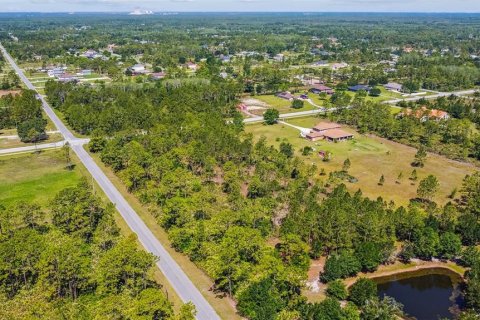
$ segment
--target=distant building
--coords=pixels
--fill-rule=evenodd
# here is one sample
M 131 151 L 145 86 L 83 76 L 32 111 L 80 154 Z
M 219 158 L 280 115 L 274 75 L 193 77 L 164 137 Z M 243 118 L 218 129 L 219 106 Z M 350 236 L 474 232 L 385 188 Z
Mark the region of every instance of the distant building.
M 231 61 L 231 57 L 228 55 L 222 55 L 221 54 L 220 59 L 222 62 L 223 63 L 229 63 Z
M 312 87 L 309 91 L 315 94 L 325 93 L 329 94 L 333 94 L 334 92 L 335 91 L 331 88 L 322 84 L 316 84 L 312 86 Z
M 132 73 L 137 74 L 141 74 L 146 72 L 146 68 L 145 65 L 141 64 L 135 64 L 135 65 L 129 68 Z
M 89 59 L 102 58 L 103 56 L 103 55 L 94 50 L 90 49 L 79 55 L 81 56 Z
M 60 83 L 61 82 L 67 83 L 70 82 L 77 82 L 78 80 L 78 79 L 75 75 L 67 74 L 69 73 L 65 73 L 56 77 Z
M 331 65 L 332 70 L 337 70 L 342 69 L 348 67 L 348 65 L 349 64 L 341 62 L 343 63 L 335 63 Z
M 165 78 L 166 74 L 167 73 L 161 72 L 158 72 L 150 74 L 150 77 L 154 80 L 159 80 Z
M 312 62 L 312 66 L 316 67 L 323 66 L 327 66 L 329 65 L 328 61 L 322 60 L 318 60 L 320 61 L 317 61 L 313 63 Z
M 370 86 L 366 85 L 354 85 L 356 86 L 352 86 L 348 87 L 348 90 L 354 92 L 362 91 L 370 92 L 371 88 Z
M 396 83 L 391 82 L 384 85 L 384 88 L 388 90 L 394 91 L 401 92 L 403 88 L 402 84 Z
M 284 54 L 278 54 L 273 57 L 273 58 L 275 61 L 282 62 L 284 61 Z
M 291 101 L 294 99 L 294 94 L 293 96 L 290 92 L 286 91 L 287 92 L 282 92 L 278 93 L 275 95 L 276 97 Z
M 47 75 L 50 77 L 57 77 L 61 75 L 65 74 L 65 72 L 64 68 L 60 67 L 55 67 L 55 68 L 47 70 Z
M 196 71 L 198 69 L 198 65 L 195 63 L 189 61 L 189 62 L 186 63 L 186 67 L 191 70 Z
M 427 109 L 424 105 L 420 108 L 415 110 L 408 108 L 404 111 L 399 113 L 397 116 L 398 117 L 412 116 L 418 119 L 422 122 L 429 120 L 439 121 L 443 120 L 447 120 L 451 117 L 450 116 L 447 112 L 441 110 L 433 109 Z

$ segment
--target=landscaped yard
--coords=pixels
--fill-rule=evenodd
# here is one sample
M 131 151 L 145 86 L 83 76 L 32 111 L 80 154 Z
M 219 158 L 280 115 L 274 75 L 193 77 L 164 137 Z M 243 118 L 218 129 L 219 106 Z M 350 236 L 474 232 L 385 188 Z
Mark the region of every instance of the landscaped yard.
M 319 170 L 324 167 L 328 175 L 322 178 L 327 179 L 329 172 L 340 170 L 345 159 L 349 158 L 351 162 L 349 173 L 358 179 L 357 183 L 346 182 L 347 187 L 352 191 L 361 189 L 365 195 L 374 198 L 381 196 L 386 200 L 392 200 L 399 204 L 407 204 L 409 200 L 416 197 L 416 191 L 418 187 L 418 182 L 429 174 L 433 174 L 439 179 L 440 187 L 435 200 L 441 204 L 449 202 L 448 196 L 455 187 L 460 187 L 464 176 L 475 171 L 475 167 L 469 164 L 453 161 L 437 155 L 429 154 L 425 167 L 416 169 L 418 174 L 418 181 L 414 183 L 408 179 L 414 168 L 410 165 L 416 153 L 416 149 L 374 136 L 360 135 L 350 128 L 345 127 L 342 129 L 355 133 L 355 140 L 336 143 L 323 141 L 311 142 L 301 137 L 299 130 L 280 124 L 269 126 L 261 124 L 252 124 L 245 127 L 246 132 L 253 133 L 255 138 L 265 136 L 270 143 L 278 147 L 282 139 L 286 139 L 295 146 L 296 155 L 308 163 L 315 164 Z M 286 122 L 303 127 L 310 128 L 322 120 L 315 117 L 292 119 Z M 334 156 L 330 162 L 323 162 L 318 153 L 320 151 L 329 151 Z M 306 146 L 314 147 L 315 152 L 309 156 L 302 156 L 300 150 Z M 386 178 L 383 186 L 377 185 L 382 174 Z M 401 171 L 403 177 L 398 184 L 396 181 Z

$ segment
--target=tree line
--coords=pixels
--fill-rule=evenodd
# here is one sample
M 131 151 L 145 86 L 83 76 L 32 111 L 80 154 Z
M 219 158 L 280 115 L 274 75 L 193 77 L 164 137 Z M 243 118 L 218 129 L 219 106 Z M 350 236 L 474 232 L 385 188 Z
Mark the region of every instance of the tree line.
M 154 256 L 139 249 L 134 236 L 122 236 L 113 216 L 114 209 L 112 205 L 106 205 L 93 192 L 92 188 L 85 180 L 75 186 L 61 190 L 44 209 L 37 204 L 20 201 L 8 207 L 0 206 L 0 300 L 2 304 L 0 317 L 4 319 L 62 319 L 66 318 L 85 319 L 193 319 L 194 311 L 191 305 L 186 305 L 176 314 L 161 287 L 153 280 L 151 272 L 156 260 Z

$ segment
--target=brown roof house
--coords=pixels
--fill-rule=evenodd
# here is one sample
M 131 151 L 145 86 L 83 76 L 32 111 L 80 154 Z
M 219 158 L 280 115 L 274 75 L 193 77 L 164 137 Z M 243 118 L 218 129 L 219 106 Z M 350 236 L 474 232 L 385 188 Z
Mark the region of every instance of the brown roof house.
M 328 94 L 333 94 L 334 92 L 334 90 L 333 89 L 322 84 L 316 84 L 312 86 L 312 87 L 309 91 L 315 94 L 323 93 L 324 92 Z
M 420 108 L 415 110 L 408 108 L 404 111 L 398 114 L 398 117 L 411 116 L 412 116 L 418 119 L 422 122 L 424 122 L 431 119 L 432 120 L 438 121 L 443 120 L 447 120 L 451 117 L 450 116 L 447 112 L 441 110 L 433 109 L 427 109 L 424 105 Z
M 350 133 L 340 129 L 342 127 L 336 123 L 324 122 L 320 122 L 314 127 L 312 129 L 310 133 L 306 134 L 306 138 L 311 141 L 317 141 L 323 139 L 328 141 L 337 142 L 351 139 L 355 136 Z
M 325 140 L 333 142 L 339 142 L 341 141 L 353 139 L 354 135 L 353 134 L 340 129 L 333 129 L 325 132 L 324 135 Z
M 286 91 L 285 92 L 281 92 L 276 94 L 276 97 L 291 101 L 295 98 L 290 92 Z

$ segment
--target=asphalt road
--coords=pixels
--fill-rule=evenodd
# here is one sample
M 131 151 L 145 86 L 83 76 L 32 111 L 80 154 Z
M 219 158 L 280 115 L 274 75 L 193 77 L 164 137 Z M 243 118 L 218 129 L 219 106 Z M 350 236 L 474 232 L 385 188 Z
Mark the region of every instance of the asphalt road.
M 88 140 L 76 138 L 53 111 L 44 98 L 38 94 L 39 99 L 42 101 L 43 107 L 46 113 L 64 137 L 70 144 L 72 149 L 87 169 L 110 200 L 115 206 L 132 231 L 137 234 L 139 240 L 147 251 L 160 258 L 156 264 L 168 280 L 180 298 L 185 302 L 191 302 L 195 305 L 197 312 L 196 318 L 200 320 L 215 320 L 220 318 L 212 307 L 158 240 L 121 194 L 87 152 L 83 149 L 83 145 Z M 7 60 L 28 88 L 34 90 L 36 89 L 0 43 L 0 49 Z
M 324 107 L 320 109 L 311 110 L 305 111 L 296 112 L 281 114 L 279 115 L 279 119 L 286 119 L 291 118 L 302 117 L 319 114 L 325 112 L 325 111 Z M 263 116 L 255 116 L 257 117 L 248 118 L 244 119 L 243 123 L 252 123 L 263 122 L 264 120 Z M 328 109 L 328 111 L 332 111 L 336 108 L 330 108 L 332 109 Z
M 423 99 L 434 99 L 442 97 L 447 97 L 453 95 L 457 96 L 470 95 L 474 94 L 477 90 L 473 89 L 469 90 L 458 91 L 448 92 L 440 92 L 436 94 L 432 95 L 418 96 L 407 98 L 395 99 L 382 102 L 385 104 L 396 104 L 402 101 L 410 102 L 411 101 L 417 101 Z
M 56 148 L 60 148 L 64 145 L 64 141 L 59 141 L 61 142 L 47 143 L 43 144 L 39 144 L 36 146 L 29 146 L 12 148 L 4 149 L 0 149 L 0 155 L 4 155 L 11 154 L 19 153 L 32 152 L 36 150 L 49 149 Z

